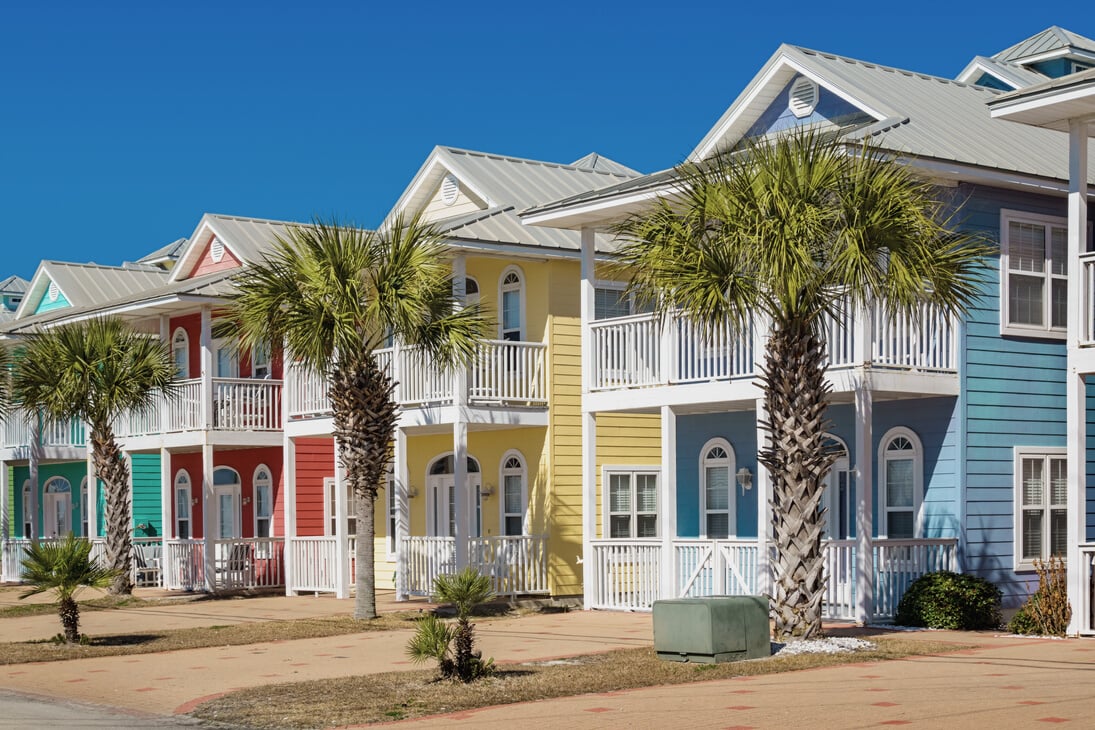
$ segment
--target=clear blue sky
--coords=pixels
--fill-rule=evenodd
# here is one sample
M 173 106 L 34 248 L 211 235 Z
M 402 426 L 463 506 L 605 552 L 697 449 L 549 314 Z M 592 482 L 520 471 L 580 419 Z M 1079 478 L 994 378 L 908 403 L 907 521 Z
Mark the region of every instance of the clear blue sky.
M 933 0 L 898 3 L 753 3 L 677 2 L 323 2 L 64 2 L 2 0 L 0 20 L 0 275 L 31 276 L 41 258 L 118 264 L 192 232 L 203 211 L 294 220 L 333 215 L 367 226 L 377 225 L 436 143 L 562 162 L 596 151 L 645 172 L 672 166 L 687 154 L 782 41 L 951 78 L 976 54 L 989 55 L 1053 24 L 1095 38 L 1095 13 L 1089 3 L 964 3 Z

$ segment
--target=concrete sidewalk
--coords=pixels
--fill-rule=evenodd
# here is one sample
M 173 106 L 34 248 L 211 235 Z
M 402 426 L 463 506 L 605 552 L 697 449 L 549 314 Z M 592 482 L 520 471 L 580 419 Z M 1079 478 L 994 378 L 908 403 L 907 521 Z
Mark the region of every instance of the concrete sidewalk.
M 976 645 L 974 650 L 874 664 L 861 663 L 801 672 L 644 689 L 489 708 L 398 724 L 428 727 L 505 728 L 565 724 L 569 729 L 629 727 L 852 728 L 912 724 L 922 727 L 1036 727 L 1046 723 L 1071 723 L 1075 727 L 1095 727 L 1095 641 L 1030 639 L 979 633 L 917 632 L 902 637 Z M 158 715 L 182 713 L 211 696 L 242 687 L 410 669 L 403 650 L 411 632 L 403 630 L 176 652 L 0 667 L 0 686 L 20 692 L 98 704 Z M 577 611 L 480 622 L 477 630 L 484 653 L 503 663 L 536 660 L 652 644 L 650 614 Z M 205 625 L 350 613 L 353 603 L 321 597 L 267 597 L 220 601 L 207 601 L 85 613 L 91 633 L 116 633 L 172 625 Z M 27 618 L 0 619 L 0 638 L 32 628 Z M 383 609 L 426 606 L 396 602 L 383 593 L 378 599 Z M 49 635 L 57 632 L 56 616 L 48 618 Z

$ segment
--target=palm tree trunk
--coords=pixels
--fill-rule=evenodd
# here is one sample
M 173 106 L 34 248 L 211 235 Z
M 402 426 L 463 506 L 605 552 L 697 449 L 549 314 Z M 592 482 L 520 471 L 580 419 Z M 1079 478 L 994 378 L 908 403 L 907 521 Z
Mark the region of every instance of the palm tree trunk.
M 62 623 L 65 640 L 70 643 L 79 643 L 79 610 L 78 605 L 74 599 L 70 596 L 63 596 L 58 603 L 58 611 L 60 619 Z
M 95 424 L 92 430 L 92 455 L 97 477 L 103 482 L 105 494 L 106 558 L 109 568 L 118 571 L 109 592 L 114 595 L 127 595 L 132 593 L 131 571 L 132 551 L 131 517 L 129 494 L 129 468 L 114 437 L 110 424 Z
M 820 508 L 824 477 L 832 466 L 836 454 L 826 446 L 826 411 L 830 387 L 825 380 L 825 344 L 808 321 L 791 318 L 775 322 L 767 347 L 762 377 L 769 420 L 760 424 L 770 437 L 770 443 L 759 451 L 759 460 L 768 469 L 772 483 L 772 526 L 776 555 L 772 598 L 777 641 L 791 637 L 807 638 L 821 634 L 821 606 L 825 588 L 824 565 L 821 543 L 825 511 Z
M 380 369 L 374 355 L 368 353 L 340 358 L 330 375 L 330 390 L 334 420 L 334 433 L 339 445 L 339 458 L 357 502 L 356 586 L 355 619 L 376 619 L 374 546 L 375 530 L 375 502 L 386 475 L 392 452 L 392 440 L 398 417 L 398 408 L 393 399 L 394 383 L 386 372 Z

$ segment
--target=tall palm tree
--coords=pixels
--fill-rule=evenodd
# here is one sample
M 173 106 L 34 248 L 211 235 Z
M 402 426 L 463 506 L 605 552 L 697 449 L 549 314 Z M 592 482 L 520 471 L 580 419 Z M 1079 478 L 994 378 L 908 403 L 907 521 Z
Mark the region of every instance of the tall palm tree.
M 15 401 L 20 402 L 28 414 L 41 414 L 46 423 L 63 423 L 77 418 L 89 426 L 95 476 L 105 484 L 106 562 L 114 572 L 110 593 L 131 594 L 132 526 L 129 494 L 129 466 L 116 440 L 113 425 L 123 414 L 152 407 L 157 401 L 157 391 L 170 397 L 174 393 L 175 367 L 167 345 L 153 337 L 137 332 L 117 318 L 98 318 L 58 326 L 27 335 L 15 372 L 13 391 Z
M 421 346 L 423 368 L 427 359 L 442 366 L 454 366 L 470 358 L 486 324 L 477 306 L 462 307 L 454 296 L 451 271 L 440 236 L 432 226 L 400 216 L 378 233 L 322 221 L 290 228 L 285 237 L 278 237 L 269 256 L 240 277 L 225 320 L 233 327 L 241 348 L 252 348 L 267 342 L 283 343 L 289 356 L 327 378 L 339 459 L 356 499 L 356 618 L 375 618 L 374 525 L 375 502 L 386 477 L 399 412 L 393 397 L 394 381 L 375 355 L 393 339 L 405 344 Z
M 744 333 L 753 317 L 769 322 L 770 332 L 760 373 L 768 419 L 760 424 L 770 437 L 757 456 L 772 476 L 772 531 L 777 551 L 772 596 L 777 637 L 819 634 L 824 583 L 821 544 L 825 512 L 820 508 L 824 478 L 836 458 L 826 439 L 828 391 L 826 378 L 827 344 L 821 330 L 824 319 L 883 302 L 892 316 L 911 314 L 926 302 L 952 317 L 962 314 L 979 293 L 979 264 L 989 250 L 976 236 L 954 232 L 950 205 L 939 199 L 937 189 L 868 144 L 851 144 L 815 133 L 797 131 L 772 140 L 751 143 L 701 163 L 680 166 L 674 194 L 621 223 L 617 232 L 624 239 L 621 260 L 633 277 L 633 288 L 665 311 L 682 310 L 709 330 L 728 325 Z
M 20 599 L 52 590 L 56 594 L 58 611 L 63 628 L 65 640 L 70 643 L 79 642 L 79 608 L 74 596 L 84 587 L 103 588 L 110 586 L 116 576 L 114 571 L 100 566 L 90 556 L 92 546 L 90 542 L 79 540 L 70 532 L 62 541 L 40 543 L 36 541 L 29 545 L 22 563 L 24 570 L 23 578 L 31 587 L 20 595 Z

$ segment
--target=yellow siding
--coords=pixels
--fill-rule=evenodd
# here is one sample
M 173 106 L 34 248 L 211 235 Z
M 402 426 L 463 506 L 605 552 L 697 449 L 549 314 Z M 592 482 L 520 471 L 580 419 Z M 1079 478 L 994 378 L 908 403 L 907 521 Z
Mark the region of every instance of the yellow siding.
M 485 203 L 470 195 L 462 184 L 456 199 L 451 205 L 446 205 L 442 198 L 442 190 L 440 184 L 429 201 L 422 211 L 422 219 L 427 222 L 434 222 L 448 218 L 475 212 L 486 208 Z
M 500 335 L 499 313 L 500 287 L 502 273 L 513 264 L 520 272 L 525 286 L 525 321 L 524 341 L 539 342 L 544 340 L 546 324 L 552 295 L 550 291 L 552 263 L 540 261 L 514 260 L 492 257 L 468 257 L 466 264 L 466 274 L 478 282 L 480 290 L 480 301 L 493 326 L 487 334 L 488 339 L 498 339 Z

